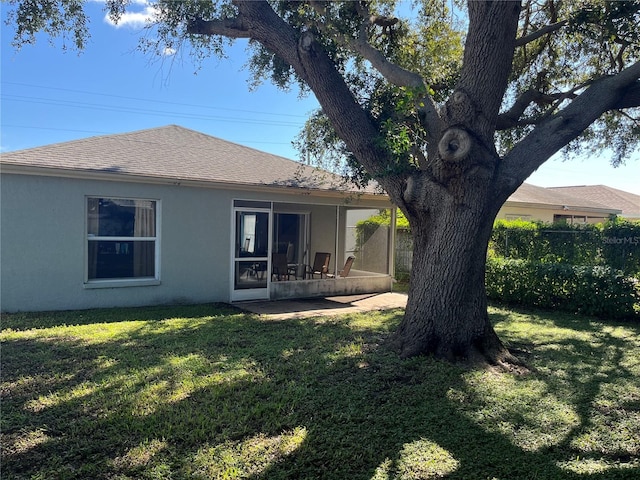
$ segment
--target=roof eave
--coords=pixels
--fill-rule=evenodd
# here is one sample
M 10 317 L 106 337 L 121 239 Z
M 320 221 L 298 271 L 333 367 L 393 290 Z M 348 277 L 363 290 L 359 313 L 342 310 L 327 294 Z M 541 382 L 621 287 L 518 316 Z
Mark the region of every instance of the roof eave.
M 355 198 L 365 201 L 391 205 L 389 197 L 383 193 L 378 193 L 332 189 L 309 188 L 286 185 L 251 184 L 236 182 L 219 182 L 206 180 L 160 176 L 152 176 L 118 172 L 63 168 L 41 167 L 29 165 L 0 163 L 0 172 L 6 174 L 14 174 L 92 180 L 115 181 L 123 182 L 203 188 L 210 188 L 230 190 L 243 190 L 255 192 L 265 192 L 303 196 L 310 196 L 322 198 L 345 199 L 351 199 Z
M 601 208 L 576 205 L 558 204 L 547 204 L 532 202 L 527 202 L 508 200 L 506 201 L 504 206 L 510 206 L 536 208 L 550 210 L 562 210 L 568 212 L 576 211 L 590 213 L 620 214 L 622 210 L 610 208 Z

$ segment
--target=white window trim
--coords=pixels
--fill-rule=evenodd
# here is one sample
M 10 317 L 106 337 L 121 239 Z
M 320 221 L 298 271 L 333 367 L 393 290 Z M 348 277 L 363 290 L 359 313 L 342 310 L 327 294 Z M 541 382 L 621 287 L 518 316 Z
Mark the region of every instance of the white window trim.
M 84 243 L 84 281 L 83 285 L 85 289 L 115 288 L 124 287 L 153 286 L 161 284 L 161 265 L 160 261 L 161 243 L 161 235 L 162 203 L 160 199 L 144 198 L 113 195 L 86 195 L 84 201 L 84 234 L 85 238 Z M 155 202 L 156 208 L 156 237 L 132 237 L 98 236 L 88 234 L 88 199 L 94 198 L 150 201 Z M 89 279 L 88 245 L 89 241 L 97 241 L 101 240 L 114 241 L 131 241 L 135 238 L 136 241 L 155 241 L 154 261 L 155 269 L 155 275 L 151 277 L 128 278 L 116 279 Z

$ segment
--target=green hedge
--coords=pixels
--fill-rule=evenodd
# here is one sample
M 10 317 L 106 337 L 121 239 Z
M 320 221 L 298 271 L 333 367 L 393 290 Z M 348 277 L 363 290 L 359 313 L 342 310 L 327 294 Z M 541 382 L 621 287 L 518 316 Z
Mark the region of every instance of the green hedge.
M 560 263 L 533 262 L 524 260 L 512 259 L 488 258 L 487 263 L 486 280 L 487 294 L 489 298 L 507 303 L 535 307 L 555 309 L 614 319 L 640 318 L 640 285 L 637 279 L 625 275 L 622 271 L 603 266 L 578 266 Z
M 640 222 L 633 222 L 616 219 L 605 224 L 602 230 L 602 246 L 601 251 L 604 262 L 611 267 L 624 270 L 626 272 L 640 276 Z
M 499 220 L 495 222 L 490 244 L 490 251 L 493 256 L 526 260 L 531 262 L 560 263 L 575 265 L 602 265 L 625 271 L 629 275 L 640 275 L 640 222 L 633 222 L 620 219 L 613 219 L 604 224 L 592 225 L 569 225 L 565 223 L 551 224 L 518 220 L 511 221 Z

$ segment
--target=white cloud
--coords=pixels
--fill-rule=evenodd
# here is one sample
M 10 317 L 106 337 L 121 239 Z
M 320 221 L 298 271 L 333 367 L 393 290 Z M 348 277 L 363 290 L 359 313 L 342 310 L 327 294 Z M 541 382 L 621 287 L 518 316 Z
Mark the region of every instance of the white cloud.
M 162 53 L 163 56 L 172 56 L 176 54 L 176 49 L 169 47 L 165 47 L 165 48 Z
M 105 21 L 110 25 L 116 28 L 142 28 L 153 21 L 156 14 L 155 11 L 155 5 L 149 3 L 145 1 L 140 0 L 133 3 L 135 4 L 144 6 L 143 10 L 137 11 L 127 11 L 121 16 L 117 23 L 112 20 L 109 16 L 105 16 Z

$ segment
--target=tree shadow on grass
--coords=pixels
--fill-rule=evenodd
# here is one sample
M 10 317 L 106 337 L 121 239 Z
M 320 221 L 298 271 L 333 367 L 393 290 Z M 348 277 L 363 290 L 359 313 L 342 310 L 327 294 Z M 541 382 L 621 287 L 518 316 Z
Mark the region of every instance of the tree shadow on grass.
M 566 468 L 584 472 L 590 463 L 595 472 L 588 478 L 637 478 L 640 466 L 640 325 L 622 321 L 609 321 L 564 313 L 552 313 L 539 310 L 523 310 L 514 315 L 499 313 L 492 315 L 503 336 L 509 337 L 509 343 L 525 356 L 527 364 L 535 373 L 533 379 L 543 385 L 540 389 L 541 414 L 550 409 L 570 408 L 571 419 L 566 417 L 563 436 L 540 450 L 556 457 Z M 517 325 L 523 323 L 523 317 L 529 328 L 519 331 Z M 561 458 L 573 451 L 575 458 Z M 526 376 L 517 380 L 523 383 L 530 381 Z M 514 412 L 523 406 L 514 402 Z M 551 427 L 543 421 L 540 425 Z M 620 469 L 608 468 L 619 465 Z
M 302 471 L 290 478 L 291 465 L 285 463 L 275 464 L 254 479 L 300 478 L 374 478 L 379 479 L 412 478 L 438 478 L 461 479 L 477 478 L 534 479 L 632 479 L 640 475 L 640 464 L 628 464 L 633 457 L 637 458 L 639 443 L 637 434 L 631 432 L 626 440 L 634 442 L 634 446 L 610 445 L 601 438 L 593 442 L 596 450 L 580 449 L 573 442 L 591 428 L 592 405 L 603 382 L 595 360 L 593 375 L 583 374 L 591 380 L 575 387 L 576 404 L 563 406 L 575 409 L 579 421 L 566 425 L 535 424 L 532 414 L 545 414 L 544 410 L 533 399 L 523 403 L 487 405 L 486 398 L 475 398 L 478 392 L 458 375 L 445 375 L 435 379 L 419 364 L 416 369 L 417 376 L 428 375 L 422 381 L 403 368 L 387 384 L 388 392 L 375 392 L 354 403 L 337 402 L 329 407 L 319 406 L 326 415 L 316 419 L 305 448 L 298 451 L 289 461 L 304 468 L 318 451 L 345 450 L 344 465 L 335 465 L 332 472 L 319 462 L 317 472 Z M 544 437 L 545 427 L 561 430 L 561 438 L 531 449 L 524 435 L 529 431 Z M 352 470 L 353 445 L 359 445 L 366 451 L 367 445 L 376 445 L 371 457 L 358 469 Z M 543 402 L 545 396 L 567 395 L 567 386 L 550 381 L 539 394 L 538 400 Z M 417 446 L 440 460 L 440 465 L 432 465 L 411 447 Z M 615 382 L 626 379 L 637 381 L 637 376 L 621 370 L 620 376 L 609 374 L 608 381 Z M 351 412 L 348 427 L 331 417 L 345 411 Z M 579 469 L 585 461 L 600 465 L 589 472 Z M 386 402 L 382 399 L 392 392 L 394 400 Z M 496 423 L 510 424 L 507 428 L 496 428 Z M 357 382 L 364 391 L 368 382 Z M 615 466 L 621 462 L 628 463 L 622 469 Z M 464 406 L 456 400 L 462 394 Z M 515 383 L 531 380 L 514 378 Z M 402 419 L 402 426 L 397 426 L 398 419 Z M 640 425 L 635 423 L 636 432 Z
M 175 317 L 188 318 L 217 317 L 239 313 L 240 310 L 228 304 L 204 304 L 169 306 L 156 306 L 121 308 L 106 308 L 68 311 L 32 312 L 2 313 L 2 328 L 20 331 L 31 329 L 38 329 L 72 325 L 86 325 L 102 323 L 115 323 L 129 321 L 141 321 L 146 322 L 159 321 Z
M 570 378 L 579 371 L 570 371 L 566 382 L 544 372 L 531 375 L 545 386 L 544 394 L 561 396 L 571 389 L 580 421 L 559 441 L 534 451 L 524 448 L 506 432 L 491 427 L 496 420 L 513 424 L 515 429 L 527 427 L 527 407 L 498 405 L 489 422 L 481 420 L 490 402 L 481 396 L 468 371 L 426 358 L 399 360 L 384 342 L 400 318 L 399 314 L 378 314 L 378 327 L 362 325 L 357 315 L 328 319 L 270 321 L 243 314 L 199 317 L 193 311 L 190 319 L 173 326 L 161 321 L 138 322 L 113 340 L 95 343 L 78 338 L 19 339 L 5 342 L 3 352 L 3 435 L 10 441 L 3 454 L 3 469 L 8 478 L 222 478 L 280 479 L 513 478 L 632 478 L 640 472 L 638 465 L 624 470 L 613 468 L 589 475 L 579 475 L 559 465 L 581 453 L 570 441 L 589 427 L 590 403 L 605 380 L 595 358 L 575 384 Z M 607 371 L 606 383 L 638 379 L 637 374 L 629 371 Z M 559 359 L 542 352 L 536 362 L 565 360 L 569 369 L 578 357 L 567 355 Z M 604 352 L 581 343 L 579 355 L 596 356 Z M 625 340 L 605 338 L 619 350 L 625 350 Z M 531 381 L 531 377 L 509 377 L 514 383 Z

